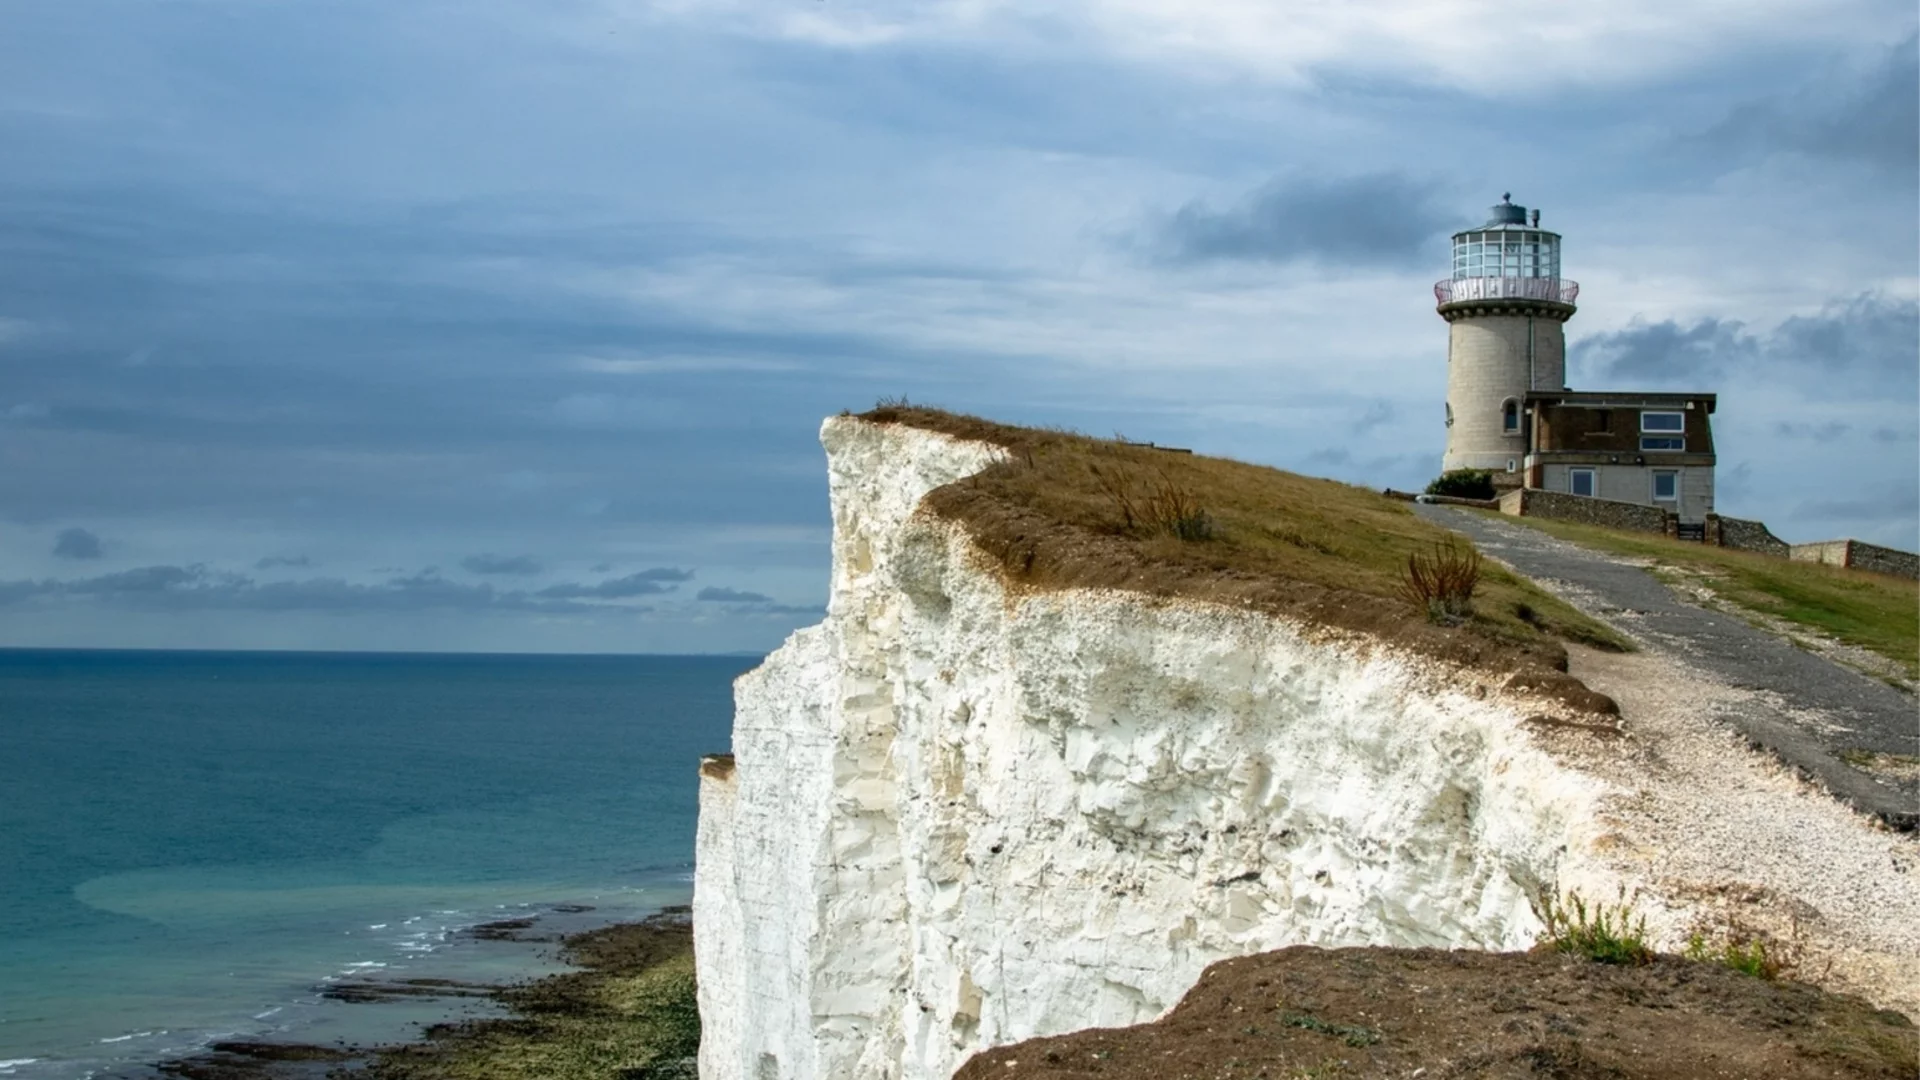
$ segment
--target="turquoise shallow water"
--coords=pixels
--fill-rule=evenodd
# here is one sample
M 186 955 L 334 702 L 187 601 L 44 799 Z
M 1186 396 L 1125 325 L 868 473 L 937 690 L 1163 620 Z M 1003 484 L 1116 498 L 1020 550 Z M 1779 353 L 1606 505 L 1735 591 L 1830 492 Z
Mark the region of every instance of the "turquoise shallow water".
M 607 922 L 685 900 L 690 890 L 697 757 L 728 745 L 732 679 L 756 661 L 739 657 L 575 657 L 0 650 L 0 1078 L 39 1080 L 97 1075 L 230 1034 L 289 1034 L 316 1020 L 314 988 L 326 979 L 359 972 L 448 973 L 510 962 L 460 939 L 454 929 L 559 903 L 590 903 Z

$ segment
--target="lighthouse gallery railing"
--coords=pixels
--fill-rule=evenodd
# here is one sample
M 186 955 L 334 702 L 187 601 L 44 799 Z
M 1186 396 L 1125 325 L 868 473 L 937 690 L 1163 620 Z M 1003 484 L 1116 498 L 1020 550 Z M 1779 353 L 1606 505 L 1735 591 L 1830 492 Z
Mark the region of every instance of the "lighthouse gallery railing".
M 1571 280 L 1534 277 L 1468 277 L 1446 279 L 1435 283 L 1434 290 L 1437 302 L 1441 306 L 1456 302 L 1501 299 L 1516 299 L 1546 301 L 1573 304 L 1578 296 L 1579 284 Z

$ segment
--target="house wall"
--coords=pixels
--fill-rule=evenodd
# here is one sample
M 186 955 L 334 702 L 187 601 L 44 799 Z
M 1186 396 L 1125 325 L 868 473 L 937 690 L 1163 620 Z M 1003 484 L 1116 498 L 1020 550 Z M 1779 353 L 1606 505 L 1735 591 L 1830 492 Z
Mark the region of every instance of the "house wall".
M 1703 523 L 1713 510 L 1714 490 L 1714 471 L 1712 466 L 1673 466 L 1680 474 L 1678 504 L 1655 504 L 1652 495 L 1652 466 L 1600 464 L 1582 465 L 1548 462 L 1540 468 L 1540 487 L 1547 492 L 1570 494 L 1570 469 L 1575 468 L 1592 468 L 1595 472 L 1595 498 L 1642 505 L 1652 508 L 1676 510 L 1682 523 Z
M 1615 454 L 1654 454 L 1660 451 L 1643 452 L 1640 448 L 1642 407 L 1599 408 L 1579 405 L 1545 405 L 1538 410 L 1539 435 L 1535 442 L 1537 449 L 1549 451 L 1578 451 Z M 1668 412 L 1679 411 L 1685 414 L 1685 454 L 1712 454 L 1711 415 L 1702 407 L 1687 409 L 1670 406 L 1647 406 L 1644 411 Z

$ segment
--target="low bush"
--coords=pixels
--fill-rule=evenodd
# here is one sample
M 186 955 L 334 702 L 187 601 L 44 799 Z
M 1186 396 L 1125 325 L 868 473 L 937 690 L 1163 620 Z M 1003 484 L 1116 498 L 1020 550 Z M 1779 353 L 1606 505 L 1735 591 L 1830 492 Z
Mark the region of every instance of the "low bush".
M 1408 556 L 1402 590 L 1404 595 L 1432 621 L 1446 623 L 1463 621 L 1472 616 L 1472 598 L 1480 577 L 1481 557 L 1471 545 L 1462 546 L 1450 536 L 1444 540 L 1435 542 L 1430 552 L 1415 551 Z
M 1187 542 L 1214 539 L 1215 527 L 1213 520 L 1190 489 L 1181 486 L 1163 471 L 1151 481 L 1140 481 L 1134 473 L 1120 466 L 1095 468 L 1094 474 L 1119 517 L 1122 531 L 1134 535 L 1168 535 Z
M 1445 472 L 1428 484 L 1425 490 L 1426 494 L 1478 499 L 1492 499 L 1496 496 L 1491 472 L 1487 470 L 1458 469 Z
M 1802 938 L 1797 920 L 1787 938 L 1782 939 L 1756 929 L 1736 918 L 1711 932 L 1695 929 L 1689 936 L 1684 955 L 1690 960 L 1717 964 L 1766 981 L 1777 981 L 1786 973 L 1800 966 Z
M 1623 897 L 1616 905 L 1596 904 L 1591 907 L 1577 892 L 1571 892 L 1563 905 L 1548 897 L 1543 902 L 1542 918 L 1546 925 L 1540 939 L 1541 945 L 1603 963 L 1635 965 L 1652 963 L 1655 954 L 1646 943 L 1645 918 L 1633 915 L 1629 902 Z

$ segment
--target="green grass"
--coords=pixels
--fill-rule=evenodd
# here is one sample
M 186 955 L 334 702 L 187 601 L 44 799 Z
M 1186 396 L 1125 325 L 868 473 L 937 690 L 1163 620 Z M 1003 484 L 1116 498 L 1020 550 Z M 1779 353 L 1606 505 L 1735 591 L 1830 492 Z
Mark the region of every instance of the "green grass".
M 1582 956 L 1601 963 L 1636 965 L 1651 963 L 1655 955 L 1646 942 L 1645 917 L 1636 917 L 1626 899 L 1611 907 L 1603 903 L 1590 905 L 1575 891 L 1562 903 L 1547 897 L 1542 915 L 1546 925 L 1540 943 L 1557 951 Z
M 686 1060 L 697 1053 L 700 1032 L 690 940 L 683 937 L 619 958 L 605 966 L 553 976 L 499 994 L 517 1012 L 513 1018 L 450 1025 L 423 1042 L 385 1049 L 366 1074 L 373 1080 L 688 1080 Z
M 1502 517 L 1503 521 L 1522 524 L 1579 544 L 1622 555 L 1650 559 L 1659 565 L 1692 574 L 1724 601 L 1737 608 L 1777 618 L 1871 652 L 1892 662 L 1910 679 L 1920 678 L 1920 583 L 1891 576 L 1673 540 L 1664 537 L 1546 519 Z

